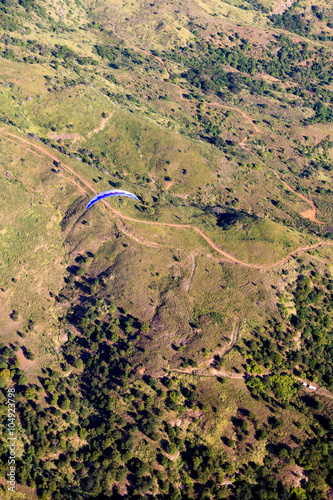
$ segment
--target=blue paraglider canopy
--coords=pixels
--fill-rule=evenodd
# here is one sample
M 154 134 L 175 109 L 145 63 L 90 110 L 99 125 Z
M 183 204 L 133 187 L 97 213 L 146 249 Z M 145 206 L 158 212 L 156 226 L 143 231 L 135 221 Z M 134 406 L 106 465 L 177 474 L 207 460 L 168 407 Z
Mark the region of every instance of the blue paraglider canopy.
M 88 209 L 96 202 L 105 198 L 116 196 L 120 196 L 129 197 L 139 201 L 137 197 L 133 194 L 129 192 L 122 190 L 109 190 L 98 194 L 92 199 L 91 199 L 87 205 L 86 209 Z

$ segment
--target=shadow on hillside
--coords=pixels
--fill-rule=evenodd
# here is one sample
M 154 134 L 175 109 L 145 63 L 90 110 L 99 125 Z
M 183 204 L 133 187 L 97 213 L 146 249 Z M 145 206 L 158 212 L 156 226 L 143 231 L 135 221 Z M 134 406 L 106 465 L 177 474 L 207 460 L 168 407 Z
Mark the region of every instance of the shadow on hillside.
M 241 211 L 231 210 L 229 208 L 228 212 L 220 213 L 217 216 L 217 225 L 223 229 L 227 229 L 232 226 L 233 226 L 237 223 L 244 224 L 248 224 L 257 220 L 257 216 L 248 214 L 248 213 L 242 210 Z

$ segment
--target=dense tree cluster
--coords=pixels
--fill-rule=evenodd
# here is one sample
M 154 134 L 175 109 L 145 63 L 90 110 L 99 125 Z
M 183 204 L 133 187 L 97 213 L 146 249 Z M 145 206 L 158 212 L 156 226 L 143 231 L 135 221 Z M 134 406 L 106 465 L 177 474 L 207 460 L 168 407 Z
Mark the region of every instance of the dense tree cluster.
M 297 84 L 289 87 L 286 92 L 302 97 L 305 105 L 313 107 L 315 114 L 313 121 L 331 121 L 331 109 L 321 103 L 333 101 L 333 93 L 321 84 L 331 82 L 333 78 L 332 68 L 327 62 L 329 55 L 325 50 L 314 50 L 309 48 L 309 44 L 301 42 L 295 43 L 286 35 L 282 34 L 277 37 L 276 43 L 272 42 L 270 47 L 262 50 L 262 55 L 260 59 L 250 54 L 250 46 L 248 40 L 236 38 L 231 39 L 236 46 L 223 45 L 223 39 L 221 35 L 222 47 L 202 41 L 197 41 L 195 46 L 187 47 L 176 53 L 169 54 L 169 58 L 177 62 L 187 69 L 182 74 L 194 88 L 200 89 L 206 93 L 213 92 L 218 94 L 227 90 L 236 96 L 245 87 L 252 93 L 280 98 L 278 93 L 284 91 L 278 83 L 269 84 L 263 79 L 251 78 L 254 74 L 266 73 L 285 82 L 293 82 Z M 239 73 L 229 72 L 225 69 L 225 65 L 237 69 Z M 250 75 L 244 77 L 244 73 Z
M 190 426 L 185 429 L 171 422 L 188 410 L 208 410 L 206 403 L 202 404 L 195 385 L 167 377 L 157 379 L 139 372 L 135 363 L 136 339 L 140 331 L 149 329 L 149 324 L 124 313 L 105 293 L 102 274 L 95 277 L 77 273 L 78 266 L 72 266 L 73 278 L 67 278 L 61 297 L 77 295 L 77 304 L 68 310 L 66 322 L 62 321 L 62 327 L 68 328 L 68 340 L 63 346 L 64 361 L 61 371 L 45 370 L 39 385 L 31 384 L 19 365 L 17 349 L 1 344 L 0 371 L 2 414 L 6 413 L 4 403 L 8 383 L 16 388 L 18 428 L 18 438 L 24 450 L 17 462 L 17 477 L 20 484 L 36 488 L 42 499 L 82 498 L 88 493 L 91 498 L 121 498 L 120 492 L 126 483 L 127 497 L 136 500 L 152 495 L 158 499 L 186 500 L 190 498 L 246 498 L 250 500 L 264 494 L 267 499 L 296 498 L 300 495 L 322 500 L 325 485 L 333 482 L 330 436 L 333 430 L 333 422 L 328 419 L 320 402 L 310 399 L 303 402 L 298 395 L 299 383 L 285 370 L 292 356 L 280 349 L 285 328 L 281 322 L 271 323 L 271 341 L 262 329 L 255 332 L 255 339 L 243 353 L 253 355 L 254 363 L 248 359 L 252 374 L 247 383 L 253 397 L 274 406 L 291 407 L 302 413 L 310 411 L 317 430 L 315 439 L 299 443 L 295 449 L 281 444 L 266 450 L 264 467 L 252 462 L 235 469 L 234 462 L 229 460 L 223 448 L 210 445 Z M 331 281 L 314 271 L 310 276 L 300 276 L 293 291 L 300 317 L 309 310 L 318 312 L 318 304 L 325 303 L 324 291 L 333 288 Z M 255 413 L 242 410 L 241 417 L 234 420 L 236 439 L 225 438 L 226 447 L 233 449 L 253 435 L 255 440 L 264 442 L 284 425 L 282 420 L 273 416 L 265 426 L 259 425 Z M 310 472 L 308 481 L 302 489 L 291 490 L 279 481 L 278 475 L 283 463 L 296 463 Z M 3 421 L 3 438 L 0 443 L 1 474 L 6 472 L 6 415 Z M 320 315 L 321 328 L 328 330 L 330 326 L 329 314 Z M 271 375 L 263 376 L 256 369 L 261 363 L 271 368 Z M 76 259 L 81 266 L 90 264 L 93 254 Z M 295 318 L 290 323 L 290 331 L 300 327 Z M 307 323 L 311 326 L 312 317 L 308 316 Z M 273 466 L 273 475 L 267 471 Z M 94 296 L 89 293 L 94 286 Z M 148 456 L 143 449 L 149 449 Z
M 248 343 L 252 358 L 263 366 L 270 368 L 274 365 L 276 369 L 293 369 L 296 375 L 301 375 L 333 389 L 333 347 L 330 334 L 332 326 L 333 298 L 333 282 L 329 273 L 323 276 L 314 268 L 309 272 L 299 276 L 294 289 L 288 286 L 288 293 L 292 293 L 297 314 L 289 315 L 285 305 L 286 299 L 285 294 L 280 294 L 280 305 L 281 319 L 272 322 L 268 329 L 259 328 L 254 333 L 256 339 Z M 296 336 L 300 337 L 300 348 L 296 347 L 294 340 Z

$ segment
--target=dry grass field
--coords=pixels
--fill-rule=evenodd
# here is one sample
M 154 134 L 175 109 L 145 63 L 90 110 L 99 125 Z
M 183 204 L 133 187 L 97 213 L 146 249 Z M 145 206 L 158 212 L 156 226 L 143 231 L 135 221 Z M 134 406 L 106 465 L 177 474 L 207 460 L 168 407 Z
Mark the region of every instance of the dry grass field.
M 136 0 L 129 2 L 89 1 L 10 0 L 0 4 L 0 257 L 1 377 L 0 412 L 5 416 L 4 387 L 15 385 L 19 394 L 18 461 L 19 486 L 15 499 L 143 498 L 245 498 L 244 477 L 254 497 L 269 468 L 291 498 L 328 498 L 331 406 L 330 344 L 333 244 L 328 228 L 332 225 L 333 96 L 331 71 L 333 32 L 331 7 L 318 1 L 299 0 L 287 8 L 281 1 L 202 0 L 175 2 Z M 99 202 L 86 212 L 86 204 L 96 193 L 115 188 L 136 193 L 139 202 L 121 197 Z M 300 385 L 303 379 L 323 387 L 316 395 Z M 1 473 L 5 441 L 0 440 Z M 307 479 L 300 486 L 296 474 Z M 0 498 L 12 498 L 2 489 Z

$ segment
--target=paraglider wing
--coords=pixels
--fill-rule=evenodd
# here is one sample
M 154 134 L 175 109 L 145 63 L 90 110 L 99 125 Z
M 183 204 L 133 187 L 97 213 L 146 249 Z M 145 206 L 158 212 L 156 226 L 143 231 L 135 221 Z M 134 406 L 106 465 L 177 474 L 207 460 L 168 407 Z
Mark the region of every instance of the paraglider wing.
M 86 209 L 89 209 L 92 205 L 98 201 L 108 197 L 119 196 L 129 197 L 139 201 L 137 197 L 133 194 L 129 192 L 122 190 L 110 190 L 98 194 L 92 199 L 91 199 L 87 205 Z

